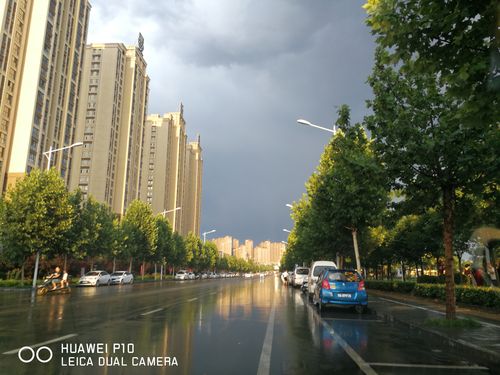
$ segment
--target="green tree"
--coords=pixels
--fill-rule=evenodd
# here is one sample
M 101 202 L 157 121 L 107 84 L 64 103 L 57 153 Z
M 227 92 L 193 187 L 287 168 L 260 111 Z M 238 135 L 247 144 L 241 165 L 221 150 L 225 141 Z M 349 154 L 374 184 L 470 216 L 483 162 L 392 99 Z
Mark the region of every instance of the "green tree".
M 70 194 L 70 198 L 73 208 L 73 217 L 71 229 L 66 237 L 68 249 L 61 249 L 64 254 L 72 253 L 78 258 L 82 259 L 88 257 L 90 261 L 92 270 L 95 258 L 100 256 L 113 255 L 112 248 L 115 237 L 115 228 L 113 224 L 114 216 L 110 208 L 106 204 L 95 201 L 91 196 L 87 199 L 83 200 L 81 192 L 78 190 Z
M 218 252 L 217 246 L 212 242 L 211 243 L 210 241 L 203 244 L 202 253 L 203 253 L 202 268 L 204 270 L 212 270 L 215 266 L 217 260 Z
M 498 177 L 499 164 L 496 152 L 500 147 L 498 120 L 500 114 L 499 91 L 490 89 L 497 85 L 498 78 L 489 62 L 498 57 L 497 42 L 495 34 L 497 1 L 467 2 L 445 2 L 437 0 L 370 0 L 365 6 L 369 15 L 368 22 L 377 38 L 378 45 L 373 72 L 369 79 L 375 98 L 368 103 L 375 113 L 368 122 L 379 152 L 391 173 L 395 186 L 403 188 L 408 199 L 426 197 L 421 203 L 431 207 L 441 207 L 446 279 L 446 318 L 456 319 L 455 292 L 453 273 L 453 234 L 457 191 L 470 192 L 484 191 L 485 186 Z
M 168 220 L 161 214 L 156 216 L 155 221 L 157 229 L 157 240 L 156 247 L 155 262 L 160 262 L 163 266 L 171 258 L 174 250 L 174 245 L 172 233 L 172 229 Z
M 68 194 L 63 181 L 55 170 L 43 171 L 35 169 L 30 174 L 19 180 L 7 192 L 0 213 L 0 236 L 3 247 L 3 253 L 5 257 L 23 268 L 27 258 L 35 254 L 53 254 L 56 249 L 61 249 L 65 243 L 64 239 L 71 227 L 73 207 L 70 203 Z
M 129 257 L 130 261 L 129 270 L 131 271 L 133 258 L 142 260 L 143 270 L 144 271 L 145 262 L 155 256 L 156 252 L 157 239 L 158 233 L 155 219 L 152 213 L 151 207 L 146 203 L 135 199 L 129 206 L 122 220 L 123 243 L 124 249 Z
M 185 239 L 186 257 L 187 263 L 193 270 L 198 271 L 201 269 L 202 263 L 202 251 L 203 245 L 200 239 L 192 233 L 189 233 Z

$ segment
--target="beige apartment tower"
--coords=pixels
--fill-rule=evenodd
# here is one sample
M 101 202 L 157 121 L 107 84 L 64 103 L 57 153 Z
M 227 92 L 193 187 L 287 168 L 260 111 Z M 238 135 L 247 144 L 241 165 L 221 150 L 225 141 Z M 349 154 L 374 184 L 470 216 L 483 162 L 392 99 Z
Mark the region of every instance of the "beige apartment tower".
M 186 149 L 184 180 L 184 187 L 182 209 L 183 210 L 182 219 L 181 233 L 184 234 L 192 233 L 199 237 L 200 231 L 200 224 L 202 185 L 202 179 L 203 163 L 200 136 L 198 136 L 197 141 L 188 143 Z
M 47 161 L 42 154 L 51 147 L 55 149 L 65 147 L 74 143 L 79 99 L 79 83 L 81 78 L 83 54 L 87 34 L 90 5 L 88 0 L 1 0 L 0 5 L 0 188 L 4 192 L 9 183 L 29 172 L 34 168 L 46 168 Z M 52 154 L 52 166 L 57 168 L 67 184 L 69 180 L 72 153 L 72 149 Z
M 149 79 L 146 73 L 146 63 L 142 55 L 143 38 L 139 35 L 138 46 L 126 46 L 120 43 L 92 44 L 86 47 L 82 80 L 81 96 L 82 100 L 79 112 L 77 128 L 77 139 L 84 142 L 84 146 L 75 150 L 73 172 L 71 176 L 70 189 L 80 188 L 85 196 L 90 195 L 99 201 L 107 203 L 116 214 L 123 215 L 130 202 L 139 197 L 142 150 L 146 110 L 148 101 Z
M 183 106 L 181 103 L 179 112 L 167 113 L 162 116 L 157 114 L 148 115 L 146 121 L 146 127 L 144 141 L 144 150 L 142 168 L 142 175 L 140 199 L 150 204 L 155 214 L 164 212 L 173 229 L 183 235 L 188 234 L 183 229 L 183 215 L 194 216 L 191 212 L 192 205 L 182 206 L 186 203 L 183 198 L 185 192 L 186 146 L 186 127 L 183 115 Z M 199 153 L 201 162 L 201 146 L 193 154 Z M 201 173 L 200 171 L 199 190 L 201 194 Z M 187 224 L 184 229 L 188 229 Z

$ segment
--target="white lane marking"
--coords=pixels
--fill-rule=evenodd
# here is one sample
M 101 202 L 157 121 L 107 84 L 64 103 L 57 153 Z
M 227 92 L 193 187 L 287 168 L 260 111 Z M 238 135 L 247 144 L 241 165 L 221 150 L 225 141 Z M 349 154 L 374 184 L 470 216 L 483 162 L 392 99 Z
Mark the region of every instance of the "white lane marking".
M 329 326 L 320 316 L 320 322 L 324 328 L 328 330 L 330 334 L 334 339 L 365 374 L 370 375 L 377 375 L 377 372 L 366 362 L 363 359 L 341 336 L 336 333 L 331 326 Z
M 28 347 L 35 348 L 53 343 L 66 340 L 67 339 L 77 336 L 77 333 L 72 333 L 74 334 L 70 334 L 57 338 L 43 342 L 32 345 L 28 345 L 30 346 Z M 13 350 L 2 353 L 2 354 L 6 355 L 15 354 L 22 348 L 18 348 Z
M 324 320 L 329 321 L 346 321 L 361 322 L 365 322 L 372 323 L 372 322 L 376 323 L 380 323 L 384 322 L 383 320 L 375 319 L 357 319 L 339 318 L 329 318 L 325 317 Z
M 405 303 L 381 297 L 376 297 L 379 299 L 397 304 L 403 305 L 419 309 L 436 313 L 441 315 L 445 315 L 445 313 L 443 312 L 431 309 L 416 305 L 410 304 Z M 475 320 L 482 325 L 496 328 L 500 328 L 500 325 L 498 325 L 478 320 Z M 460 320 L 461 319 L 465 318 L 463 316 L 459 316 Z M 372 301 L 375 302 L 377 301 Z
M 258 368 L 257 375 L 266 375 L 270 374 L 270 368 L 272 348 L 272 344 L 274 331 L 275 312 L 276 308 L 274 302 L 271 310 L 267 326 L 261 354 Z
M 455 369 L 478 370 L 488 370 L 489 368 L 481 366 L 474 366 L 452 365 L 438 365 L 416 364 L 412 364 L 392 363 L 370 363 L 371 366 L 393 367 L 416 368 L 424 368 L 447 369 Z
M 145 313 L 140 314 L 141 316 L 145 316 L 158 312 L 163 310 L 165 308 L 158 308 L 160 309 L 156 309 Z
M 196 300 L 199 298 L 194 298 L 187 300 L 187 302 L 191 302 Z

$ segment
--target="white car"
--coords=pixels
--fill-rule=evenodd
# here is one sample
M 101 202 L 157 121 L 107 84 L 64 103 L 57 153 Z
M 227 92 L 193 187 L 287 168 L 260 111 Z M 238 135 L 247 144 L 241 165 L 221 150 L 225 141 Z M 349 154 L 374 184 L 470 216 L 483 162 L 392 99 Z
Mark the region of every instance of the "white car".
M 134 280 L 132 273 L 125 271 L 115 271 L 110 275 L 111 277 L 111 284 L 132 284 Z
M 192 272 L 189 272 L 188 274 L 188 278 L 189 280 L 193 280 L 196 279 L 196 275 Z
M 291 276 L 292 284 L 293 287 L 301 287 L 305 280 L 306 282 L 308 277 L 309 272 L 309 268 L 305 267 L 296 267 L 294 271 Z
M 179 270 L 176 274 L 174 278 L 176 280 L 187 280 L 189 278 L 188 273 L 186 270 Z
M 332 268 L 336 269 L 337 267 L 334 261 L 314 261 L 310 267 L 307 279 L 308 285 L 308 297 L 311 302 L 313 297 L 316 286 L 317 281 L 319 276 L 323 270 L 328 268 Z
M 110 274 L 105 271 L 90 271 L 80 278 L 78 285 L 84 286 L 85 285 L 95 286 L 97 287 L 101 285 L 109 285 L 111 281 Z

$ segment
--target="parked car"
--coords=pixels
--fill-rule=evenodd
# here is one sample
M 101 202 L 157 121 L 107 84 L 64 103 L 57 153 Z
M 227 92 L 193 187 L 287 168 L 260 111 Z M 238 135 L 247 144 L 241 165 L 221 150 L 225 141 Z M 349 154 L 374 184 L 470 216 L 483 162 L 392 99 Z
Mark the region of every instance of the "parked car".
M 133 274 L 129 272 L 125 271 L 115 271 L 110 275 L 111 279 L 111 284 L 132 284 L 134 280 Z
M 84 286 L 85 285 L 95 286 L 97 287 L 103 285 L 109 285 L 111 281 L 110 276 L 110 274 L 105 271 L 89 271 L 83 276 L 79 279 L 78 285 Z
M 193 272 L 189 272 L 188 275 L 187 279 L 188 278 L 190 280 L 194 280 L 196 277 L 194 273 Z
M 179 270 L 176 274 L 174 278 L 176 280 L 187 280 L 189 278 L 188 273 L 186 270 Z
M 320 312 L 326 307 L 331 306 L 337 306 L 354 307 L 359 314 L 366 310 L 368 303 L 368 298 L 365 287 L 365 282 L 362 276 L 356 270 L 342 270 L 331 268 L 323 270 L 318 279 L 312 302 L 317 305 Z
M 309 268 L 305 267 L 296 267 L 294 271 L 291 276 L 292 281 L 291 282 L 292 286 L 295 287 L 301 287 L 304 282 L 305 280 L 306 282 L 309 272 Z
M 312 264 L 309 270 L 308 279 L 307 277 L 308 285 L 308 297 L 311 302 L 318 278 L 322 271 L 328 268 L 336 269 L 337 268 L 336 264 L 332 261 L 316 261 L 312 263 Z

